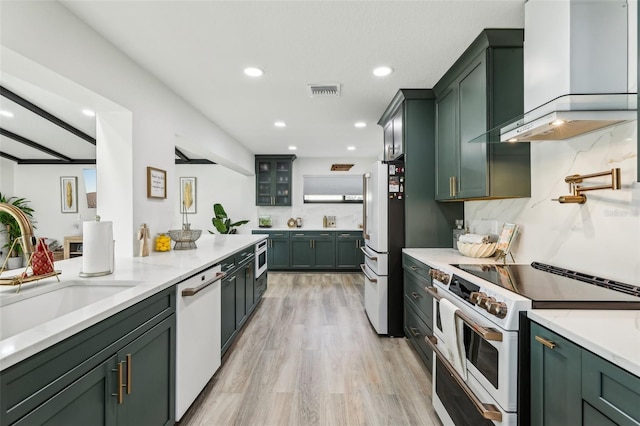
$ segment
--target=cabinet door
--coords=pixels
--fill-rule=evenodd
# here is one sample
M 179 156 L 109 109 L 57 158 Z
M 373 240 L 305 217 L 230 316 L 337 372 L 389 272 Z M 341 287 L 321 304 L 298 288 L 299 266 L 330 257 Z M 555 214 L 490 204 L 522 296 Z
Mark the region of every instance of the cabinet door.
M 118 362 L 122 362 L 125 370 L 123 379 L 124 402 L 118 405 L 118 425 L 173 425 L 175 417 L 175 314 L 160 323 L 125 347 L 117 353 Z
M 235 334 L 236 326 L 235 317 L 236 306 L 235 302 L 236 298 L 235 294 L 236 282 L 236 275 L 233 274 L 224 278 L 221 284 L 221 346 L 222 354 L 224 354 L 228 348 Z
M 268 255 L 268 270 L 280 270 L 289 268 L 289 239 L 284 237 L 277 237 L 275 236 L 269 240 Z
M 116 414 L 117 406 L 117 384 L 117 358 L 115 355 L 77 380 L 34 410 L 13 424 L 18 425 L 33 425 L 37 424 L 58 425 L 102 425 L 106 426 L 115 425 L 117 420 Z
M 358 263 L 361 254 L 362 254 L 359 248 L 359 243 L 360 239 L 351 236 L 347 233 L 348 237 L 338 236 L 336 240 L 336 269 L 355 269 L 359 267 L 360 263 Z
M 383 134 L 384 146 L 384 153 L 383 153 L 385 161 L 391 160 L 393 157 L 394 142 L 393 139 L 394 134 L 393 133 L 393 122 L 391 119 L 384 128 Z
M 291 195 L 290 197 L 291 190 L 292 162 L 289 160 L 277 160 L 275 163 L 275 178 L 274 205 L 279 206 L 291 206 Z
M 531 380 L 531 426 L 555 426 L 578 425 L 582 424 L 581 371 L 581 348 L 558 335 L 535 323 L 531 323 L 531 336 L 530 340 L 531 354 L 531 366 L 530 370 Z
M 452 86 L 441 98 L 436 101 L 436 159 L 435 163 L 436 175 L 436 191 L 435 198 L 439 200 L 444 200 L 454 198 L 454 193 L 452 185 L 452 180 L 457 179 L 458 173 L 458 157 L 457 118 L 457 89 Z
M 459 115 L 460 147 L 459 156 L 460 160 L 459 191 L 458 198 L 479 197 L 488 195 L 488 180 L 486 144 L 482 143 L 470 143 L 469 141 L 481 135 L 487 131 L 487 79 L 485 53 L 483 52 L 469 67 L 462 76 L 459 85 Z
M 273 162 L 269 160 L 256 160 L 256 205 L 261 206 L 269 206 L 273 204 L 273 189 L 274 185 L 273 172 Z
M 253 260 L 244 267 L 245 281 L 245 311 L 247 315 L 251 312 L 254 304 L 255 281 L 254 268 L 254 262 Z
M 392 120 L 393 122 L 393 159 L 395 159 L 402 155 L 404 151 L 403 142 L 403 107 L 401 106 L 396 114 Z
M 307 269 L 312 267 L 314 258 L 313 254 L 312 241 L 312 237 L 296 237 L 292 236 L 291 241 L 291 251 L 290 255 L 291 259 L 291 268 Z
M 245 302 L 246 282 L 246 271 L 244 267 L 240 267 L 234 274 L 236 278 L 235 283 L 235 330 L 238 331 L 242 326 L 246 318 Z
M 334 269 L 336 265 L 335 260 L 335 241 L 333 238 L 327 239 L 318 238 L 313 240 L 313 264 L 315 269 Z

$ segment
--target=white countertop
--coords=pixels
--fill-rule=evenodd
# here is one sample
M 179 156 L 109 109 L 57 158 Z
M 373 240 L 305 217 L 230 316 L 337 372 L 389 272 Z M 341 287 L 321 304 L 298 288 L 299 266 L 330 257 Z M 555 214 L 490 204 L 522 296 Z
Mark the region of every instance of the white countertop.
M 231 254 L 248 247 L 265 238 L 265 235 L 249 235 L 245 234 L 221 235 L 203 235 L 196 243 L 198 248 L 191 250 L 174 250 L 167 252 L 153 252 L 147 257 L 115 258 L 115 273 L 106 276 L 93 278 L 79 278 L 78 274 L 82 267 L 82 257 L 55 262 L 55 269 L 62 271 L 59 284 L 54 277 L 23 285 L 22 291 L 26 298 L 30 291 L 38 291 L 46 286 L 56 286 L 71 280 L 83 283 L 117 284 L 126 281 L 135 281 L 137 284 L 125 290 L 20 333 L 6 338 L 0 337 L 0 371 L 4 369 L 131 306 L 140 301 L 189 277 L 202 270 L 219 262 Z M 13 298 L 17 288 L 3 285 L 0 289 L 0 301 L 4 298 Z M 4 272 L 3 276 L 12 276 L 18 274 L 17 270 Z
M 640 310 L 551 310 L 537 309 L 529 312 L 528 317 L 558 334 L 639 377 L 640 377 Z
M 640 310 L 557 310 L 535 309 L 528 312 L 528 317 L 549 329 L 635 375 L 640 377 Z M 495 263 L 496 258 L 471 258 L 463 256 L 455 249 L 416 249 L 403 249 L 404 253 L 434 268 L 444 268 L 451 269 L 451 264 L 469 263 Z

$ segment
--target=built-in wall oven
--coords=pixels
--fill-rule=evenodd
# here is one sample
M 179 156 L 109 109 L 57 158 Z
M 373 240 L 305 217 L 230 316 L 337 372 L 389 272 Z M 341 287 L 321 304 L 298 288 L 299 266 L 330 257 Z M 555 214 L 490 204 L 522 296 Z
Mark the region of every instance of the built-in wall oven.
M 260 277 L 268 268 L 267 255 L 267 249 L 268 241 L 269 240 L 265 239 L 255 244 L 255 267 L 256 275 L 255 273 L 256 278 Z

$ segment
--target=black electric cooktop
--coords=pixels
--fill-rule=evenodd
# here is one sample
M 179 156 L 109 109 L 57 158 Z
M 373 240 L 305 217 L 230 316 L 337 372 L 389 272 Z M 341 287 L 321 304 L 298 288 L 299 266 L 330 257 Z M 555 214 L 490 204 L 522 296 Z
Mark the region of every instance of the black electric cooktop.
M 453 266 L 492 283 L 531 299 L 533 308 L 562 309 L 640 309 L 640 287 L 552 266 L 535 262 L 529 265 L 471 264 L 458 264 Z

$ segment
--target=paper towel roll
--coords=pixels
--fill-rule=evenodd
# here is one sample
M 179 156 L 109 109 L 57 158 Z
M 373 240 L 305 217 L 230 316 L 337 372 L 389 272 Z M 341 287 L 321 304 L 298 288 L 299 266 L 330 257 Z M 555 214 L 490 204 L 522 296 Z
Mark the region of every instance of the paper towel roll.
M 104 275 L 113 272 L 112 268 L 113 250 L 113 229 L 112 222 L 108 221 L 85 221 L 83 224 L 83 252 L 82 275 Z

